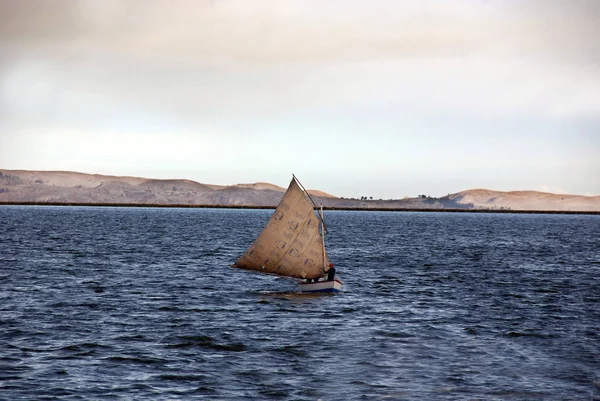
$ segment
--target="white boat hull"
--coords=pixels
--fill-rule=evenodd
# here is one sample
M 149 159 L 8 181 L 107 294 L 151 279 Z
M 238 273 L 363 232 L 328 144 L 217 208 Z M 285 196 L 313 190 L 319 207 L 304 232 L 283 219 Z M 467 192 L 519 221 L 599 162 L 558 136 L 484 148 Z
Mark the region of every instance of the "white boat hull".
M 299 283 L 299 288 L 301 292 L 311 293 L 324 292 L 339 292 L 342 286 L 342 282 L 337 279 L 330 281 L 323 281 L 308 283 L 305 282 Z

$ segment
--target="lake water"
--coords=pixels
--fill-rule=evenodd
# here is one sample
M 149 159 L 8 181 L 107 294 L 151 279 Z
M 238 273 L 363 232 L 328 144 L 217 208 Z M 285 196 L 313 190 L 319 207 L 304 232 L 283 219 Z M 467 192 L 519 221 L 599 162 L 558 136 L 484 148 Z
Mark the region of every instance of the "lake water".
M 564 215 L 376 212 L 326 212 L 328 252 L 344 284 L 343 292 L 332 295 L 300 295 L 293 281 L 230 268 L 263 227 L 273 210 L 50 207 L 0 207 L 0 399 L 214 399 L 351 400 L 600 400 L 600 216 Z

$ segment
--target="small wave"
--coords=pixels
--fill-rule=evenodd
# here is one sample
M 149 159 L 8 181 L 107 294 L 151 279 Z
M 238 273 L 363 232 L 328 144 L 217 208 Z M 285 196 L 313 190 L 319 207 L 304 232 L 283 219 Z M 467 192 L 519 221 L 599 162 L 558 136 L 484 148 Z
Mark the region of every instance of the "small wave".
M 205 395 L 214 395 L 218 393 L 214 388 L 212 388 L 208 387 L 202 386 L 193 391 L 194 394 Z
M 79 307 L 88 308 L 92 310 L 98 310 L 102 308 L 105 306 L 97 302 L 85 302 L 73 305 L 73 306 Z
M 19 376 L 15 376 L 7 375 L 0 374 L 0 382 L 3 381 L 20 380 L 24 377 Z
M 373 388 L 388 388 L 389 386 L 381 384 L 374 384 L 366 382 L 362 380 L 354 380 L 349 383 L 357 385 L 364 387 Z
M 147 337 L 146 336 L 139 334 L 135 334 L 137 335 L 124 335 L 114 338 L 114 340 L 127 342 L 148 341 L 152 341 Z
M 391 331 L 379 330 L 374 332 L 376 333 L 375 334 L 380 336 L 392 338 L 409 338 L 416 337 L 412 334 L 400 331 L 396 332 Z
M 167 361 L 163 359 L 157 358 L 144 357 L 126 356 L 112 356 L 102 359 L 104 360 L 121 364 L 121 363 L 126 364 L 132 364 L 153 365 L 161 365 L 167 363 Z
M 473 335 L 483 334 L 482 333 L 484 329 L 483 327 L 471 326 L 467 327 L 466 326 L 463 330 L 468 334 Z
M 264 378 L 265 374 L 260 370 L 244 370 L 246 371 L 242 371 L 237 374 L 238 376 L 245 377 L 253 379 L 260 379 Z
M 180 349 L 191 348 L 205 348 L 223 351 L 240 352 L 246 350 L 246 346 L 242 343 L 238 342 L 230 343 L 222 343 L 209 336 L 205 336 L 178 336 L 171 340 L 167 340 L 169 343 L 165 346 L 168 348 Z
M 4 374 L 9 376 L 13 374 L 18 375 L 16 374 L 30 372 L 34 370 L 34 368 L 28 365 L 0 365 L 0 371 Z
M 523 332 L 513 331 L 509 331 L 504 333 L 504 336 L 509 337 L 515 338 L 520 337 L 527 337 L 545 339 L 557 337 L 555 335 L 542 333 L 533 333 Z
M 68 302 L 64 301 L 59 301 L 48 305 L 52 308 L 59 308 L 71 306 L 72 305 Z
M 276 292 L 270 291 L 258 292 L 250 291 L 250 293 L 260 295 L 264 297 L 257 303 L 267 303 L 281 301 L 287 301 L 302 302 L 311 301 L 319 299 L 325 299 L 329 297 L 336 296 L 336 293 L 329 293 L 325 292 L 317 293 L 305 293 L 293 291 L 283 292 Z
M 111 347 L 96 343 L 80 343 L 78 344 L 73 344 L 62 347 L 59 351 L 74 352 L 85 352 L 95 350 L 105 350 L 113 348 Z
M 213 249 L 208 249 L 202 250 L 198 256 L 198 258 L 202 257 L 211 256 L 219 256 L 222 252 L 223 248 L 222 247 L 218 247 Z
M 504 399 L 510 398 L 521 399 L 545 399 L 551 394 L 546 392 L 526 391 L 496 391 L 492 392 L 486 392 L 486 394 L 493 396 L 501 397 Z
M 297 346 L 289 345 L 290 346 L 285 346 L 273 349 L 273 351 L 279 353 L 290 354 L 296 356 L 302 356 L 300 357 L 308 356 L 308 353 L 301 346 Z
M 292 390 L 286 389 L 263 389 L 258 391 L 260 394 L 270 398 L 284 398 L 289 396 L 291 391 Z
M 169 381 L 191 382 L 202 381 L 208 379 L 208 376 L 204 375 L 183 375 L 167 374 L 163 374 L 158 376 L 159 379 Z
M 172 307 L 164 306 L 166 307 L 162 307 L 158 308 L 159 311 L 174 312 L 179 312 L 188 311 L 187 309 L 183 309 L 176 307 Z

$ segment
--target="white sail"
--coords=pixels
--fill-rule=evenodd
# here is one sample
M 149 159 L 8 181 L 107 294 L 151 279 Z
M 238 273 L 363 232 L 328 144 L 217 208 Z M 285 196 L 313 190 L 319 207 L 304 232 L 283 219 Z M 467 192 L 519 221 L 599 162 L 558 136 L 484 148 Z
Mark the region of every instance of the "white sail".
M 311 279 L 323 277 L 329 268 L 329 262 L 319 230 L 319 220 L 313 209 L 313 205 L 296 181 L 293 179 L 278 206 L 265 227 L 255 241 L 242 257 L 235 262 L 234 267 L 271 274 L 307 279 Z

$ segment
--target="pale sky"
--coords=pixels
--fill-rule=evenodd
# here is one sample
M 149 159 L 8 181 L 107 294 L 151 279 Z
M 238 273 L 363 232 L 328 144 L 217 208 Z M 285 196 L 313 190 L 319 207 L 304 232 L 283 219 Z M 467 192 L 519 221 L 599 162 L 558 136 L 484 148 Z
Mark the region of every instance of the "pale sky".
M 294 172 L 307 187 L 346 197 L 367 196 L 386 199 L 423 194 L 439 196 L 467 189 L 530 190 L 600 196 L 600 0 L 388 0 L 298 0 L 126 1 L 0 0 L 0 168 L 73 171 L 158 178 L 185 178 L 215 185 L 265 181 L 286 187 Z

